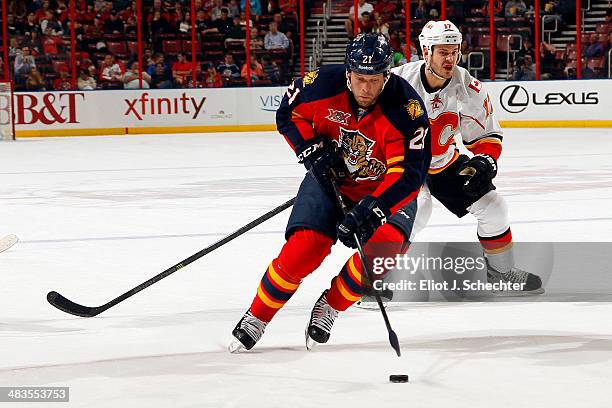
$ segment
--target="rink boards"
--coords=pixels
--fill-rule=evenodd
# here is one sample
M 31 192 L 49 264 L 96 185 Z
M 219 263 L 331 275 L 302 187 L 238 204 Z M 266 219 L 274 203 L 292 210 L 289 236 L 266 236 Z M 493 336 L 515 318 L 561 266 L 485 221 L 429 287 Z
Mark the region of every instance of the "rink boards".
M 286 87 L 263 87 L 259 88 L 141 90 L 119 90 L 99 91 L 16 93 L 13 99 L 17 137 L 96 135 L 115 135 L 163 133 L 259 131 L 275 130 L 275 113 L 281 101 Z M 493 101 L 495 112 L 503 127 L 612 127 L 612 118 L 609 112 L 612 105 L 612 80 L 582 80 L 578 81 L 547 81 L 497 82 L 485 83 Z M 0 121 L 6 120 L 0 113 Z

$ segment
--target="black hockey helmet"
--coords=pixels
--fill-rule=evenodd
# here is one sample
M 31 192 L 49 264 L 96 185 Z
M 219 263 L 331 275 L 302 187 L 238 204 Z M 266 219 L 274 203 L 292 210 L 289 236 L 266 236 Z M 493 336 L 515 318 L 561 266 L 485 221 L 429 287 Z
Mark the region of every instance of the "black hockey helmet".
M 356 37 L 346 46 L 346 70 L 362 74 L 371 75 L 383 73 L 388 75 L 392 59 L 392 50 L 386 37 L 382 34 L 370 33 L 360 34 Z

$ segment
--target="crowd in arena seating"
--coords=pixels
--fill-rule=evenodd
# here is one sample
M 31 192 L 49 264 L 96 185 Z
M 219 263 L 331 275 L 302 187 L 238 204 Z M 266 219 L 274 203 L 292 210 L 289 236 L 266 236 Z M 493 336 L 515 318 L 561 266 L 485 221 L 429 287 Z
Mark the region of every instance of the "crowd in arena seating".
M 534 1 L 514 0 L 494 0 L 496 61 L 497 71 L 507 72 L 505 79 L 524 80 L 535 80 L 535 51 L 533 47 L 535 18 Z M 488 78 L 490 37 L 489 32 L 489 0 L 468 0 L 464 1 L 447 1 L 446 17 L 456 23 L 464 35 L 461 65 L 471 69 L 471 73 Z M 405 63 L 404 51 L 406 47 L 405 22 L 405 3 L 392 0 L 358 0 L 358 32 L 378 32 L 387 35 L 396 53 L 393 60 L 396 65 Z M 582 33 L 582 78 L 608 77 L 608 54 L 612 48 L 612 33 L 611 11 L 608 10 L 606 20 L 598 25 L 595 33 Z M 541 64 L 541 79 L 576 79 L 576 42 L 569 43 L 565 49 L 558 49 L 548 42 L 540 41 L 539 51 Z M 575 22 L 575 0 L 542 0 L 540 15 L 547 16 L 544 21 L 545 27 L 553 33 L 562 31 Z M 418 34 L 427 21 L 441 18 L 440 1 L 432 0 L 411 1 L 410 15 L 411 19 L 410 52 L 411 60 L 417 59 Z M 354 9 L 351 0 L 346 5 L 349 14 L 344 26 L 349 39 L 354 36 Z M 507 55 L 509 51 L 511 64 L 507 67 Z
M 142 68 L 137 60 L 137 13 L 135 0 L 76 0 L 76 35 L 77 85 L 80 90 L 109 89 L 244 86 L 248 75 L 245 47 L 247 19 L 244 0 L 195 0 L 196 62 L 195 82 L 192 73 L 192 25 L 190 0 L 142 0 Z M 69 0 L 8 0 L 9 64 L 17 90 L 72 90 Z M 291 79 L 298 41 L 297 0 L 250 0 L 250 78 L 253 85 L 287 84 Z M 507 72 L 505 79 L 530 80 L 535 78 L 534 21 L 534 2 L 527 0 L 494 0 L 497 71 Z M 541 79 L 576 78 L 576 60 L 581 57 L 583 78 L 607 77 L 609 52 L 612 48 L 612 12 L 608 10 L 605 21 L 597 25 L 596 31 L 582 34 L 582 55 L 577 55 L 575 42 L 559 50 L 548 42 L 540 41 Z M 445 16 L 456 23 L 464 35 L 461 64 L 480 77 L 489 77 L 489 0 L 449 1 Z M 398 0 L 358 0 L 358 32 L 376 31 L 387 36 L 394 50 L 394 65 L 406 63 L 405 2 Z M 419 58 L 417 35 L 427 21 L 441 17 L 440 0 L 414 0 L 410 2 L 411 30 L 409 41 L 411 61 Z M 575 2 L 567 0 L 542 0 L 540 14 L 549 16 L 544 25 L 560 31 L 575 21 Z M 345 23 L 347 40 L 354 36 L 354 12 L 352 0 L 333 0 L 349 13 Z M 322 0 L 306 0 L 306 9 L 320 4 Z M 508 49 L 511 63 L 507 64 Z
M 143 88 L 245 86 L 247 73 L 245 45 L 246 17 L 244 0 L 195 0 L 196 62 L 195 82 L 192 73 L 192 35 L 191 2 L 187 0 L 142 0 L 143 67 L 139 66 L 137 55 L 137 4 L 135 0 L 76 0 L 76 19 L 74 26 L 76 34 L 77 84 L 80 90 L 103 89 L 139 88 L 141 79 Z M 71 41 L 69 0 L 8 0 L 9 59 L 12 76 L 17 90 L 60 90 L 71 89 Z M 250 0 L 251 81 L 253 85 L 287 84 L 290 79 L 296 46 L 293 42 L 297 34 L 296 0 L 269 0 L 265 5 L 259 0 Z

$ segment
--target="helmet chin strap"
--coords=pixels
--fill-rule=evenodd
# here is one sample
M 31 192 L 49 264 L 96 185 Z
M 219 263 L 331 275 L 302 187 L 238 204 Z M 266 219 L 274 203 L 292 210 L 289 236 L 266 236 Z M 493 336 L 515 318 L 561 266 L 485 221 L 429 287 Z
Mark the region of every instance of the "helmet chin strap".
M 433 51 L 433 47 L 430 49 L 428 49 L 428 55 L 426 59 L 425 58 L 426 66 L 426 70 L 437 79 L 441 81 L 446 81 L 447 79 L 437 74 L 432 68 L 430 63 Z
M 445 81 L 448 79 L 439 75 L 435 72 L 431 66 L 430 62 L 431 56 L 433 52 L 433 45 L 430 50 L 429 48 L 428 51 L 428 58 L 425 59 L 426 63 L 426 70 L 431 74 L 437 79 L 441 81 Z M 459 54 L 457 58 L 456 64 L 458 64 L 461 58 L 461 53 L 459 50 Z

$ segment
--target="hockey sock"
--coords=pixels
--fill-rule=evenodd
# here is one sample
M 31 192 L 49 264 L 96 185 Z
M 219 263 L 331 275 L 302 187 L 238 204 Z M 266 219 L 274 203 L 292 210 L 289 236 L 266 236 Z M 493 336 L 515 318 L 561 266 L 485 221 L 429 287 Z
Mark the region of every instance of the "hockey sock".
M 514 265 L 512 234 L 509 227 L 505 232 L 497 236 L 485 237 L 478 235 L 479 240 L 483 248 L 485 256 L 490 266 L 501 273 L 505 273 L 510 271 Z
M 328 237 L 316 231 L 307 229 L 301 229 L 293 233 L 283 247 L 278 257 L 271 262 L 258 287 L 257 292 L 250 309 L 253 315 L 264 322 L 269 322 L 291 297 L 295 293 L 304 277 L 313 272 L 330 252 L 333 241 Z
M 327 295 L 327 300 L 331 307 L 339 311 L 343 311 L 360 299 L 363 294 L 363 282 L 368 281 L 363 279 L 363 266 L 358 252 L 355 252 L 348 260 L 342 268 L 339 274 L 332 280 L 331 287 Z M 364 250 L 369 267 L 372 268 L 372 264 L 375 257 L 394 257 L 398 254 L 404 253 L 406 249 L 404 243 L 406 237 L 395 227 L 390 224 L 383 224 L 375 233 L 364 247 Z M 378 276 L 383 276 L 386 271 Z

